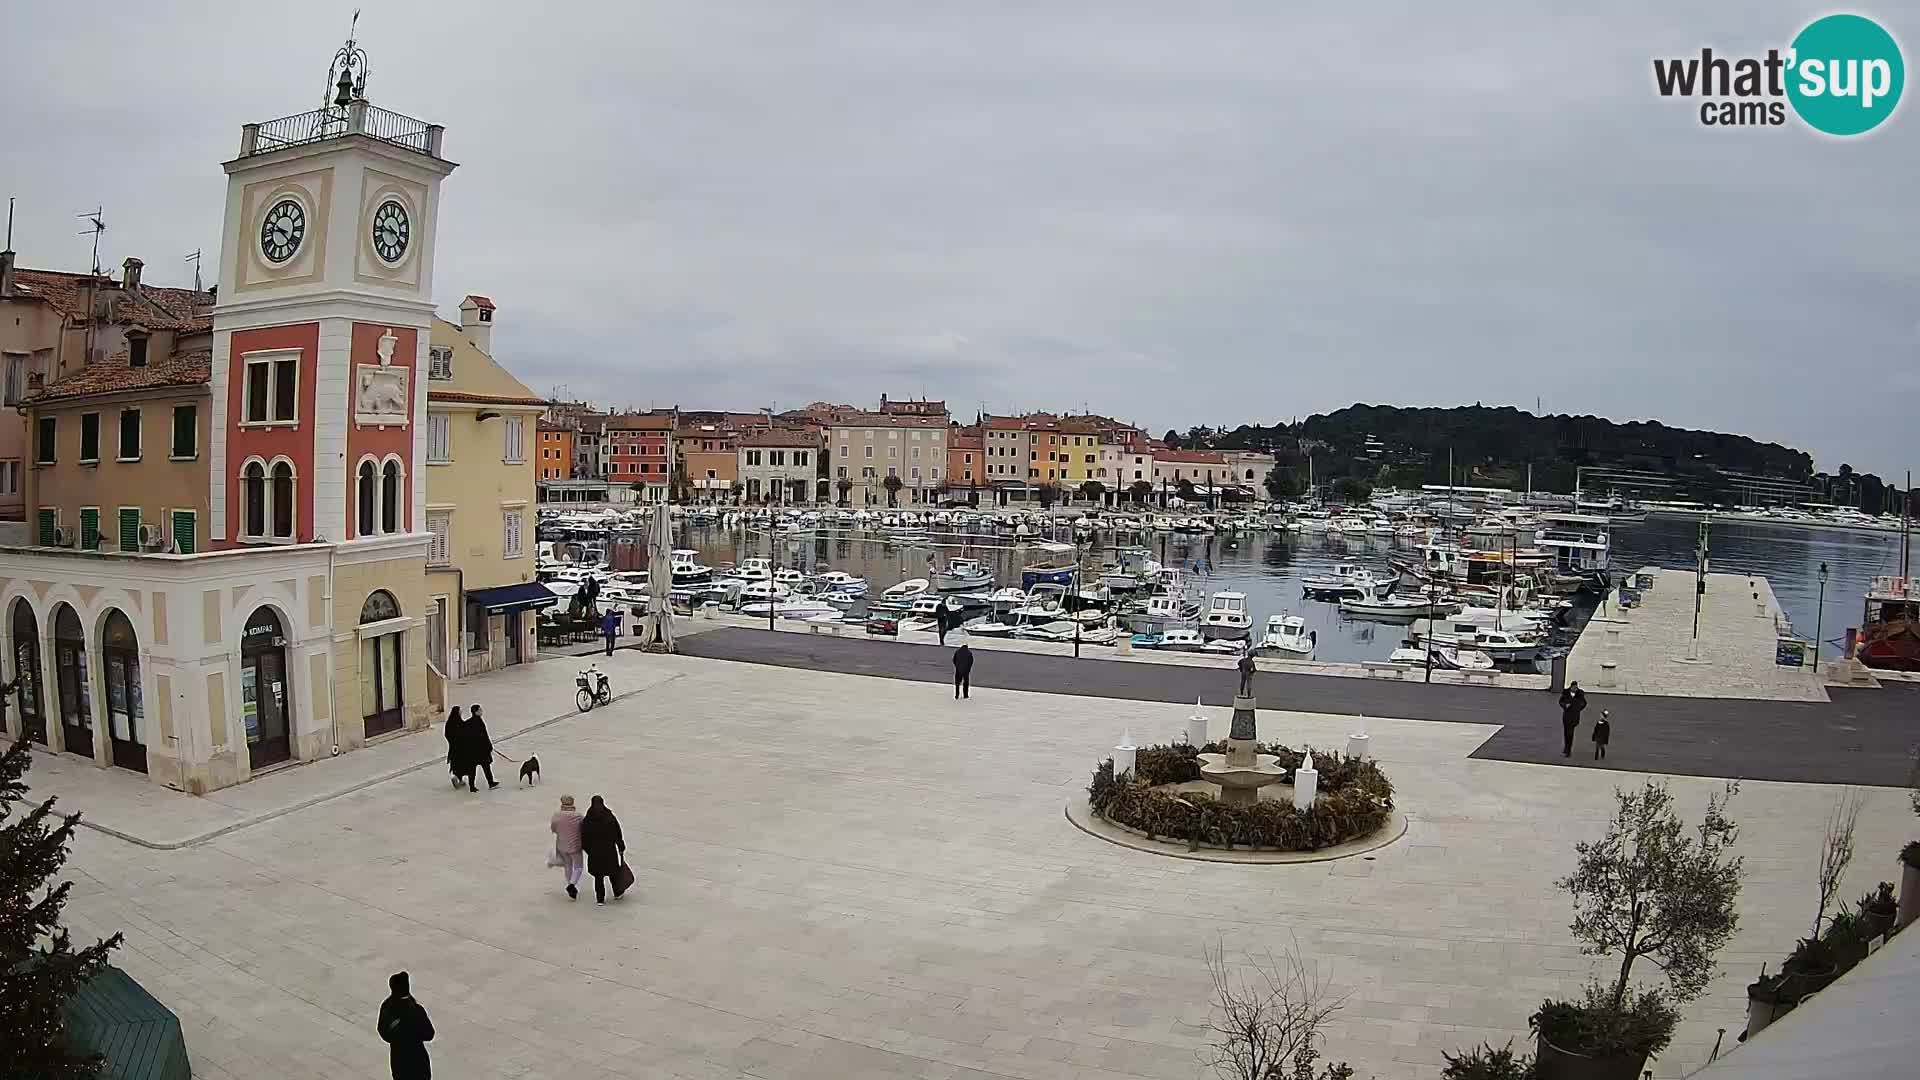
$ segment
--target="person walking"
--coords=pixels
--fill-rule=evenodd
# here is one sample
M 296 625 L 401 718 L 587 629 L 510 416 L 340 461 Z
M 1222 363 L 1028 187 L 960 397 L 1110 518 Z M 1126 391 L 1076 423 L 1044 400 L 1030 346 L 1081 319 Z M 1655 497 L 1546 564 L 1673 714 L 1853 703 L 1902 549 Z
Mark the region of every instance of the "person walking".
M 561 862 L 565 883 L 565 889 L 570 899 L 578 899 L 577 885 L 582 875 L 584 864 L 581 835 L 582 817 L 576 809 L 574 797 L 570 794 L 561 796 L 559 809 L 550 820 L 550 830 L 555 837 L 555 851 Z
M 460 707 L 456 705 L 451 709 L 444 726 L 444 732 L 448 747 L 447 761 L 453 784 L 457 789 L 468 770 L 465 764 L 465 722 Z
M 973 656 L 967 643 L 963 642 L 952 656 L 955 675 L 955 699 L 970 698 L 970 675 L 973 665 Z
M 614 652 L 619 626 L 619 617 L 613 609 L 609 608 L 602 620 L 602 631 L 605 641 L 605 655 L 611 656 Z
M 949 615 L 945 604 L 943 601 L 936 609 L 936 624 L 939 645 L 943 646 L 950 624 Z
M 1576 679 L 1562 693 L 1559 703 L 1562 710 L 1563 740 L 1563 757 L 1570 757 L 1576 730 L 1580 722 L 1580 715 L 1587 705 L 1587 698 Z
M 596 795 L 590 799 L 590 806 L 580 823 L 580 842 L 585 855 L 587 872 L 593 875 L 596 903 L 605 904 L 606 880 L 617 873 L 623 859 L 625 844 L 618 820 L 605 805 L 602 796 Z
M 490 789 L 500 786 L 491 771 L 494 748 L 482 716 L 481 705 L 475 704 L 470 706 L 466 729 L 469 758 L 467 777 L 470 790 L 477 790 L 474 774 L 476 770 L 483 771 L 488 779 Z
M 1606 758 L 1608 744 L 1610 740 L 1610 712 L 1604 709 L 1601 716 L 1595 724 L 1591 735 L 1594 746 L 1594 760 L 1600 760 Z
M 408 972 L 401 971 L 390 976 L 390 995 L 380 1007 L 377 1029 L 382 1039 L 390 1045 L 390 1067 L 393 1080 L 431 1080 L 430 1057 L 424 1043 L 432 1041 L 436 1033 L 424 1008 L 411 996 Z

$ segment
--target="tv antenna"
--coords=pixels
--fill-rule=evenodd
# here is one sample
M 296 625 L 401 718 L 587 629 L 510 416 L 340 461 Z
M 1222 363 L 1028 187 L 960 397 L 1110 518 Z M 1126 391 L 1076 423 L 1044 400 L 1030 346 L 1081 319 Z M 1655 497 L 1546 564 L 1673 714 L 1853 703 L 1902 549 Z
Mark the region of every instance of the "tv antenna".
M 80 231 L 79 235 L 91 235 L 93 239 L 92 258 L 92 274 L 96 277 L 102 273 L 99 257 L 99 245 L 100 237 L 106 230 L 103 214 L 103 207 L 97 207 L 93 212 L 81 212 L 75 216 L 88 222 L 88 227 Z
M 184 261 L 192 264 L 194 280 L 193 288 L 196 293 L 203 292 L 203 289 L 200 266 L 203 252 L 199 249 L 184 256 Z

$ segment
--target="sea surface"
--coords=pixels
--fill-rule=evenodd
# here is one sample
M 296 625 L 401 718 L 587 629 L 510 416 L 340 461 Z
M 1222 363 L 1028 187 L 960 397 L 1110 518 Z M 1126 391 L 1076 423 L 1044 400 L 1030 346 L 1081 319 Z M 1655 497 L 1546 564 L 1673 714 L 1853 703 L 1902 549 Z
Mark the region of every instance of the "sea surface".
M 1143 543 L 1124 539 L 1117 546 L 1144 546 L 1165 564 L 1200 568 L 1197 578 L 1205 592 L 1232 590 L 1247 594 L 1257 638 L 1269 614 L 1299 614 L 1319 637 L 1316 659 L 1349 662 L 1386 657 L 1410 631 L 1409 624 L 1343 618 L 1334 603 L 1304 599 L 1301 578 L 1332 572 L 1336 564 L 1358 564 L 1383 572 L 1393 542 L 1383 538 L 1348 538 L 1276 531 L 1228 536 L 1160 534 Z M 1864 592 L 1874 576 L 1899 572 L 1899 535 L 1819 530 L 1770 523 L 1716 522 L 1711 529 L 1711 571 L 1765 575 L 1801 637 L 1812 639 L 1816 631 L 1834 648 L 1847 627 L 1860 625 Z M 775 564 L 805 570 L 840 569 L 865 577 L 874 593 L 903 579 L 925 576 L 954 556 L 979 558 L 995 569 L 997 583 L 1018 585 L 1022 566 L 1061 559 L 998 536 L 934 532 L 932 547 L 899 547 L 870 532 L 823 532 L 799 538 L 771 537 L 763 530 L 680 525 L 675 545 L 699 550 L 702 562 L 718 567 L 752 556 L 771 556 Z M 1693 569 L 1699 522 L 1690 518 L 1657 516 L 1614 529 L 1613 568 L 1620 573 L 1649 565 Z M 636 539 L 614 543 L 609 558 L 617 569 L 645 568 L 645 545 Z M 1094 569 L 1117 545 L 1112 535 L 1102 535 L 1085 553 L 1085 565 Z M 1818 567 L 1829 566 L 1822 619 Z

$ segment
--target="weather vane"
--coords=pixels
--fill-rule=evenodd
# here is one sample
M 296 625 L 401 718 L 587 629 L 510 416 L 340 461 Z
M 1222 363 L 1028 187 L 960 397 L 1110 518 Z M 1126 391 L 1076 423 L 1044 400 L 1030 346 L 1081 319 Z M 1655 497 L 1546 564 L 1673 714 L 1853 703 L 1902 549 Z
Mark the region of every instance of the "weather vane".
M 364 100 L 370 64 L 366 53 L 356 43 L 357 22 L 360 11 L 355 9 L 349 35 L 344 44 L 334 55 L 330 64 L 326 91 L 323 101 L 323 110 L 330 108 L 344 109 L 355 100 Z

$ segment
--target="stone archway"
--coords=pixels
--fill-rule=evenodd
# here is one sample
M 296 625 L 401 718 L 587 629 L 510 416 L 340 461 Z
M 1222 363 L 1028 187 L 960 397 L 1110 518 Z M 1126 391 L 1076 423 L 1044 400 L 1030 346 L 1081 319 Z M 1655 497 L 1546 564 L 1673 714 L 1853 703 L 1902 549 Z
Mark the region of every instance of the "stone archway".
M 11 641 L 12 677 L 18 681 L 15 700 L 21 720 L 21 735 L 30 741 L 48 745 L 48 740 L 43 695 L 41 690 L 40 645 L 38 621 L 31 604 L 25 597 L 19 597 L 13 603 L 8 622 Z
M 138 639 L 131 622 L 123 612 L 115 608 L 108 610 L 102 623 L 101 644 L 101 674 L 106 701 L 111 763 L 115 766 L 143 773 L 148 771 L 144 705 Z
M 52 621 L 54 633 L 56 692 L 65 751 L 91 759 L 94 755 L 93 721 L 91 714 L 91 696 L 87 649 L 82 623 L 71 605 L 63 602 L 55 607 Z
M 241 641 L 241 694 L 242 722 L 248 749 L 249 768 L 257 770 L 292 758 L 291 724 L 294 711 L 291 678 L 288 669 L 284 628 L 278 613 L 270 606 L 260 606 L 247 618 Z

